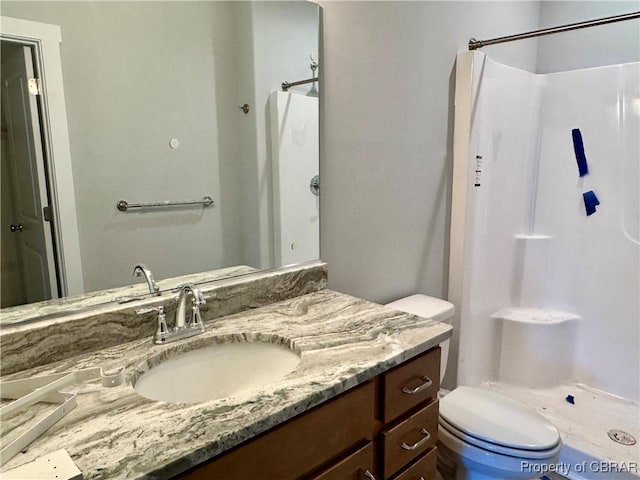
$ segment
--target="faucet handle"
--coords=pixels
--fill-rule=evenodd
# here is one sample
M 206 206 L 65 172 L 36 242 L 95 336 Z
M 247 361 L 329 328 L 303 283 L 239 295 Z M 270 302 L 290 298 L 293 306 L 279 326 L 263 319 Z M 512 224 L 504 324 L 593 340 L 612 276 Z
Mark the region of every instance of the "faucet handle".
M 204 332 L 205 328 L 201 315 L 199 305 L 200 304 L 194 303 L 192 307 L 192 312 L 191 321 L 188 326 L 191 328 L 196 328 Z
M 154 311 L 158 312 L 157 325 L 157 329 L 154 336 L 154 343 L 163 342 L 165 337 L 169 332 L 166 322 L 166 317 L 163 306 L 158 306 L 156 307 L 148 307 L 137 310 L 136 311 L 137 314 L 141 314 L 148 313 Z
M 204 296 L 201 290 L 197 287 L 196 287 L 192 290 L 194 297 L 194 304 L 199 307 L 200 306 L 206 304 L 206 301 Z

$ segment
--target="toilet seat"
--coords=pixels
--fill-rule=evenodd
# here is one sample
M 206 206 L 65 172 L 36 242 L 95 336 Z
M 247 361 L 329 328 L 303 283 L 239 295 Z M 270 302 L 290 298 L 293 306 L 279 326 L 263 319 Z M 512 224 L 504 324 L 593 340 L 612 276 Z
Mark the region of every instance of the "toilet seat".
M 548 458 L 548 454 L 560 446 L 560 436 L 557 429 L 542 416 L 506 396 L 484 389 L 462 386 L 455 389 L 440 401 L 440 415 L 442 426 L 452 434 L 460 439 L 496 453 L 504 452 L 508 455 L 529 458 Z
M 456 478 L 489 479 L 530 480 L 533 473 L 522 468 L 522 462 L 526 461 L 533 471 L 542 471 L 543 466 L 553 461 L 554 457 L 539 459 L 526 459 L 492 452 L 465 442 L 453 435 L 441 426 L 438 433 L 438 452 L 452 457 L 456 464 L 459 474 L 461 467 L 467 472 Z
M 444 418 L 440 417 L 439 422 L 439 428 L 446 430 L 447 433 L 465 443 L 493 453 L 517 458 L 521 460 L 544 460 L 555 457 L 559 452 L 562 446 L 560 442 L 550 449 L 544 450 L 538 450 L 516 449 L 489 442 L 484 441 L 473 436 L 466 434 L 447 422 Z

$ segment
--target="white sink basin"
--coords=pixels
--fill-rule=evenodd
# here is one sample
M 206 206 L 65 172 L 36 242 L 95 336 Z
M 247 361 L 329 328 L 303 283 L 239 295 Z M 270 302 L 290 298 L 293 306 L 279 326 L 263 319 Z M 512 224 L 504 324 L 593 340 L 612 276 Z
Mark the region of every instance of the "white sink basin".
M 255 390 L 283 377 L 296 368 L 300 360 L 299 355 L 285 346 L 259 342 L 241 342 L 210 345 L 178 355 L 161 362 L 139 377 L 134 384 L 135 391 L 144 397 L 154 400 L 181 403 L 197 403 L 226 397 L 243 392 Z

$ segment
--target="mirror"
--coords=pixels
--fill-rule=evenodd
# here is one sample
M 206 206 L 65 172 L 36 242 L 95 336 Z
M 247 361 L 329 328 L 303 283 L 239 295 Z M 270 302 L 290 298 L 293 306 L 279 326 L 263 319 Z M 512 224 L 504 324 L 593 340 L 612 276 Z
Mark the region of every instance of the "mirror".
M 186 279 L 201 281 L 317 259 L 319 255 L 318 195 L 311 182 L 318 174 L 318 82 L 310 81 L 282 92 L 281 83 L 316 78 L 319 32 L 319 6 L 305 1 L 242 2 L 228 1 L 166 1 L 44 2 L 2 1 L 2 29 L 2 307 L 97 292 L 96 301 L 114 300 L 103 291 L 134 284 L 127 294 L 149 292 L 143 279 L 132 278 L 133 265 L 143 262 L 159 280 L 209 271 Z M 59 36 L 59 80 L 46 41 L 32 41 L 39 31 Z M 68 131 L 68 165 L 60 146 L 64 131 Z M 22 314 L 13 306 L 0 314 L 17 318 Z M 35 119 L 20 127 L 18 119 L 30 115 Z M 46 303 L 70 306 L 69 298 Z M 123 200 L 130 207 L 124 212 L 115 206 Z M 29 83 L 30 72 L 41 80 Z M 194 204 L 161 205 L 167 202 Z

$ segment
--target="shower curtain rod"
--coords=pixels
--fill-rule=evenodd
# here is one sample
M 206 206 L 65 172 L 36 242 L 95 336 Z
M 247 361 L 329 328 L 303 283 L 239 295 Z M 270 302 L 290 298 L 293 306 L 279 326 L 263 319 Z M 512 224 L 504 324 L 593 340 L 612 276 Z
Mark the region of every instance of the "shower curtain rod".
M 479 40 L 472 38 L 469 42 L 469 50 L 475 50 L 486 46 L 513 41 L 541 36 L 584 28 L 612 23 L 622 21 L 640 18 L 640 11 L 625 14 L 607 17 L 580 22 L 548 28 L 532 31 L 514 35 L 506 36 L 485 40 Z

